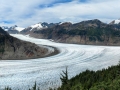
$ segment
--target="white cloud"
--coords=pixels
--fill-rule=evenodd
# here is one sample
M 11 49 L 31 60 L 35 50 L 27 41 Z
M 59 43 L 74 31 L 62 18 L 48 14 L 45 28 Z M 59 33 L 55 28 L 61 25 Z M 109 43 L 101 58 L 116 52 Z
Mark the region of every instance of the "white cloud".
M 5 25 L 5 24 L 6 23 L 2 22 L 1 21 L 13 21 L 13 23 L 11 24 L 6 24 L 6 25 L 11 25 L 18 24 L 16 25 L 25 27 L 30 25 L 33 24 L 40 22 L 45 22 L 43 21 L 50 22 L 57 22 L 64 21 L 79 22 L 83 20 L 94 19 L 96 18 L 101 20 L 105 22 L 109 22 L 115 19 L 120 18 L 120 13 L 119 11 L 120 7 L 119 2 L 120 4 L 120 0 L 89 0 L 89 1 L 85 3 L 80 2 L 77 0 L 73 0 L 72 2 L 64 3 L 55 3 L 53 6 L 49 7 L 48 7 L 46 6 L 53 3 L 53 2 L 57 0 L 50 0 L 46 2 L 45 0 L 31 0 L 27 1 L 23 0 L 11 0 L 7 1 L 5 0 L 1 0 L 0 3 L 0 21 L 0 25 Z M 39 8 L 40 5 L 46 5 L 44 8 Z

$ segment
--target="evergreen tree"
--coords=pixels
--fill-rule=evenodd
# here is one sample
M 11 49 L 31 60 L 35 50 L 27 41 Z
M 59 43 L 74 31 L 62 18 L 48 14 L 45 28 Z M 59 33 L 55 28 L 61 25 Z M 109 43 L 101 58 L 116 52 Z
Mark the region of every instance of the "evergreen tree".
M 62 84 L 65 84 L 63 85 L 68 84 L 68 73 L 67 68 L 66 66 L 66 71 L 61 71 L 64 73 L 60 75 L 62 76 L 60 77 Z
M 36 81 L 35 83 L 32 90 L 38 90 L 36 89 L 37 85 L 36 87 Z
M 6 86 L 4 90 L 13 90 L 11 88 L 7 87 Z

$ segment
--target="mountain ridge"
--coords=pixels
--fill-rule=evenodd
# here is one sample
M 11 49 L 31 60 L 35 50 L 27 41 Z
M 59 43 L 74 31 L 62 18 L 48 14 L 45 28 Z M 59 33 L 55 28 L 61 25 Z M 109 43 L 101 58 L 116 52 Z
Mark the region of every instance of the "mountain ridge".
M 110 23 L 109 24 L 102 22 L 101 21 L 97 19 L 92 19 L 94 20 L 89 20 L 83 21 L 76 23 L 66 22 L 54 23 L 40 22 L 36 24 L 30 26 L 19 32 L 21 34 L 27 35 L 27 34 L 33 37 L 43 39 L 52 39 L 57 42 L 66 43 L 80 44 L 93 45 L 120 45 L 120 24 Z M 8 32 L 10 33 L 9 30 Z
M 118 24 L 108 24 L 104 23 L 97 19 L 93 19 L 95 20 L 89 20 L 83 21 L 76 23 L 73 24 L 69 22 L 65 22 L 60 24 L 56 24 L 51 27 L 47 28 L 39 29 L 34 29 L 34 30 L 30 32 L 25 32 L 23 33 L 19 32 L 22 34 L 28 34 L 33 37 L 44 39 L 52 39 L 57 42 L 68 43 L 80 44 L 93 45 L 120 45 L 120 25 Z M 28 31 L 30 30 L 29 28 Z

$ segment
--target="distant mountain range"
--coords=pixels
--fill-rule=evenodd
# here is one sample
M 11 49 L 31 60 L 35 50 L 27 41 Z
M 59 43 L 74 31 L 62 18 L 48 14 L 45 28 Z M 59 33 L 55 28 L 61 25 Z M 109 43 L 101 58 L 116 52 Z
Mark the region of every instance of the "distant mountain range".
M 2 26 L 2 30 L 3 29 L 6 31 L 8 31 L 8 33 L 16 34 L 25 29 L 21 27 L 19 27 L 16 25 L 10 27 L 4 26 Z
M 29 34 L 35 31 L 40 30 L 41 30 L 53 27 L 54 25 L 58 25 L 60 23 L 48 23 L 44 22 L 42 23 L 38 23 L 30 26 L 26 28 L 19 33 L 24 34 Z
M 48 28 L 52 27 L 52 26 L 60 24 L 61 23 L 47 23 L 45 22 L 41 23 L 41 22 L 30 26 L 26 28 L 19 27 L 16 25 L 9 27 L 5 26 L 1 26 L 2 28 L 3 29 L 8 32 L 8 33 L 13 34 L 23 33 L 24 35 L 24 33 L 32 31 L 37 30 Z
M 71 24 L 73 23 L 68 22 L 58 23 L 45 23 L 47 22 L 39 23 L 35 24 L 23 29 L 19 30 L 16 29 L 17 26 L 13 26 L 16 27 L 12 29 L 12 28 L 7 31 L 10 33 L 15 33 L 14 30 L 17 30 L 16 34 L 17 33 L 24 34 L 28 34 L 33 37 L 45 39 L 52 39 L 57 42 L 70 43 L 82 44 L 99 45 L 120 45 L 120 19 L 112 21 L 108 24 L 104 23 L 97 19 L 93 19 L 95 20 L 90 20 L 84 21 L 77 23 Z

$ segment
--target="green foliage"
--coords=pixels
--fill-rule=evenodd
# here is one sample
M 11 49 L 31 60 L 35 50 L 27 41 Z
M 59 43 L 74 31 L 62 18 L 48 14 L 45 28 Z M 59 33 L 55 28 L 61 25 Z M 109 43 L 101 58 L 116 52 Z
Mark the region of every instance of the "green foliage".
M 110 67 L 107 69 L 100 70 L 95 72 L 96 71 L 91 71 L 87 70 L 74 77 L 68 81 L 69 85 L 63 84 L 62 85 L 59 89 L 58 87 L 58 90 L 120 90 L 120 63 L 119 65 Z
M 60 78 L 62 82 L 62 84 L 68 84 L 68 73 L 67 68 L 66 66 L 66 71 L 61 71 L 64 73 L 60 75 L 62 76 Z
M 7 87 L 6 86 L 4 90 L 13 90 L 11 88 Z
M 28 90 L 40 90 L 39 86 L 37 89 L 37 86 L 36 81 L 34 85 L 31 89 Z
M 29 87 L 29 90 L 40 90 L 39 86 L 38 88 L 36 83 L 36 81 L 34 85 L 31 89 Z M 5 87 L 5 89 L 3 90 L 13 90 L 9 87 Z M 19 90 L 19 89 L 18 88 L 18 90 Z
M 35 85 L 34 85 L 32 90 L 36 90 L 36 83 L 35 81 Z
M 96 41 L 96 37 L 92 36 L 90 36 L 89 39 L 91 41 Z
M 4 51 L 4 47 L 0 47 L 0 52 L 3 53 Z
M 73 29 L 67 32 L 69 33 L 67 34 L 72 35 L 78 35 L 82 36 L 87 34 L 87 31 L 85 30 Z
M 3 53 L 4 52 L 5 42 L 5 37 L 1 35 L 0 36 L 0 53 Z

